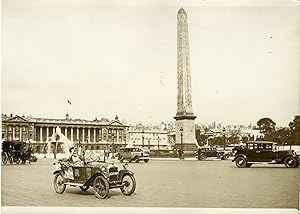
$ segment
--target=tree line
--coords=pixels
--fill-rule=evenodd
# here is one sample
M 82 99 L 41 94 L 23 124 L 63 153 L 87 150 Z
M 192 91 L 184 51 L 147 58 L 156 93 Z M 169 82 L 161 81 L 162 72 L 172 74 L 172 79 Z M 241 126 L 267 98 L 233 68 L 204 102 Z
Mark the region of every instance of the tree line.
M 225 131 L 217 136 L 213 136 L 209 137 L 208 135 L 201 133 L 200 129 L 196 129 L 196 138 L 199 145 L 202 146 L 206 145 L 207 141 L 210 146 L 226 146 L 231 144 L 235 144 L 244 143 L 249 140 L 256 140 L 271 141 L 276 142 L 280 145 L 300 145 L 300 115 L 294 117 L 293 121 L 290 122 L 287 127 L 276 128 L 276 123 L 270 118 L 261 118 L 257 123 L 257 128 L 259 132 L 263 134 L 263 138 L 262 136 L 256 139 L 252 136 L 242 136 L 240 130 L 233 131 L 225 134 Z M 208 131 L 207 127 L 205 131 Z
M 268 141 L 272 141 L 276 142 L 280 145 L 286 145 L 284 144 L 291 145 L 300 145 L 300 115 L 294 117 L 293 121 L 290 122 L 287 127 L 276 128 L 276 124 L 272 119 L 268 118 L 264 118 L 260 119 L 257 123 L 258 128 L 260 132 L 264 134 L 264 136 L 263 140 Z

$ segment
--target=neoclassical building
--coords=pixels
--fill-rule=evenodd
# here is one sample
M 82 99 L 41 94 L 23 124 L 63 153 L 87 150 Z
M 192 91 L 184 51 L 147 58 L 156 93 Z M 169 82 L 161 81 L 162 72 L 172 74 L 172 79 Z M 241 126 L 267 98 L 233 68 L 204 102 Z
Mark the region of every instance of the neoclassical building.
M 118 151 L 121 146 L 125 146 L 128 141 L 128 134 L 129 126 L 121 123 L 116 115 L 113 121 L 103 118 L 99 120 L 97 118 L 93 120 L 75 119 L 70 118 L 68 114 L 66 114 L 66 118 L 62 119 L 39 118 L 35 118 L 31 116 L 26 117 L 24 116 L 2 114 L 2 139 L 8 141 L 18 141 L 30 143 L 30 146 L 38 153 L 42 153 L 45 146 L 48 143 L 49 139 L 55 131 L 56 127 L 60 128 L 62 133 L 70 140 L 80 142 L 85 149 L 96 150 L 103 149 L 113 151 L 113 152 Z
M 151 150 L 171 150 L 172 146 L 170 142 L 170 134 L 165 125 L 157 126 L 144 126 L 141 124 L 139 124 L 134 126 L 130 126 L 129 133 L 128 132 L 129 138 L 129 144 L 133 146 L 146 147 Z

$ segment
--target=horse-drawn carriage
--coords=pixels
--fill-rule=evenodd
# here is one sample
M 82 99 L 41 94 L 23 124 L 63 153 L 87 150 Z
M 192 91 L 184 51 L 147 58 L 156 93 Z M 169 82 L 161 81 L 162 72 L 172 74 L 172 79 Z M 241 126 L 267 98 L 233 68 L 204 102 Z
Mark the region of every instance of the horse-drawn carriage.
M 37 158 L 33 155 L 33 151 L 32 148 L 27 146 L 26 143 L 27 142 L 17 141 L 3 141 L 2 144 L 2 164 L 12 164 L 16 163 L 17 164 L 21 164 L 19 163 L 25 164 L 28 159 L 29 162 L 33 162 L 37 161 Z

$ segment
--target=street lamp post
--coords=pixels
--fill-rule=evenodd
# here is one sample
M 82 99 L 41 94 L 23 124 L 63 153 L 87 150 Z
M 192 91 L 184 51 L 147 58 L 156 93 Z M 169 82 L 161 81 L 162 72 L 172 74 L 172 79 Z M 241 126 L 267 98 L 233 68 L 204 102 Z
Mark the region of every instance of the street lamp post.
M 114 133 L 112 133 L 112 153 L 114 153 Z
M 224 145 L 224 149 L 225 151 L 226 143 L 226 138 L 225 131 L 226 131 L 224 127 L 223 131 L 223 135 Z
M 180 130 L 181 140 L 181 148 L 180 159 L 184 158 L 182 157 L 183 155 L 183 129 L 181 126 Z
M 108 138 L 106 134 L 102 137 L 104 138 L 106 142 L 106 147 L 107 153 L 108 155 L 109 147 Z
M 142 147 L 144 147 L 144 128 L 142 131 Z
M 160 137 L 158 135 L 158 152 L 160 150 L 159 147 Z

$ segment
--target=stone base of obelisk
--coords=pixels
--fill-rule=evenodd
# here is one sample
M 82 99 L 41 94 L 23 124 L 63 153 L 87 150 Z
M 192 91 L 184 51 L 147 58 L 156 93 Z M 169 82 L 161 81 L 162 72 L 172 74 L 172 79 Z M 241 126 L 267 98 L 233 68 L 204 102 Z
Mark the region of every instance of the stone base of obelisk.
M 194 157 L 196 156 L 195 152 L 196 153 L 198 147 L 196 146 L 198 145 L 192 144 L 182 144 L 184 145 L 179 144 L 175 144 L 175 146 L 174 146 L 177 152 L 180 148 L 181 151 L 183 147 L 183 157 Z M 179 154 L 177 154 L 178 156 L 179 158 Z
M 194 157 L 198 147 L 199 147 L 195 136 L 195 129 L 194 120 L 197 116 L 189 115 L 183 115 L 174 117 L 176 120 L 176 139 L 175 148 L 177 151 L 179 150 L 183 151 L 183 157 Z

